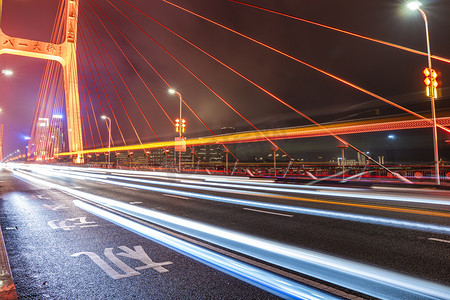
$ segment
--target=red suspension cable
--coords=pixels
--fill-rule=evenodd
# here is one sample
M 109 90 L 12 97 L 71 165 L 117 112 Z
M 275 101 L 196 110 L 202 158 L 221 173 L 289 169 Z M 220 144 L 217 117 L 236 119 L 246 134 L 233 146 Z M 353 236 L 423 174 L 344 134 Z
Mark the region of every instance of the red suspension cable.
M 260 41 L 239 32 L 219 23 L 198 14 L 178 5 L 174 4 L 169 1 L 165 0 L 160 0 L 166 3 L 209 22 L 220 27 L 251 41 L 288 58 L 302 64 L 327 76 L 332 78 L 353 88 L 369 95 L 393 106 L 419 118 L 426 120 L 431 123 L 432 121 L 427 118 L 408 109 L 387 99 L 382 97 L 346 80 L 321 69 L 310 64 L 284 52 Z M 436 125 L 440 128 L 445 131 L 450 133 L 450 129 L 440 125 Z
M 305 19 L 294 16 L 269 9 L 263 7 L 250 4 L 235 0 L 228 0 L 230 1 L 239 4 L 258 9 L 264 11 L 279 15 L 307 23 L 317 26 L 335 31 L 356 37 L 395 48 L 424 56 L 428 56 L 427 53 L 410 48 L 406 47 L 396 44 L 372 38 L 345 30 L 315 22 Z M 431 55 L 432 58 L 446 63 L 450 63 L 450 59 L 433 55 Z

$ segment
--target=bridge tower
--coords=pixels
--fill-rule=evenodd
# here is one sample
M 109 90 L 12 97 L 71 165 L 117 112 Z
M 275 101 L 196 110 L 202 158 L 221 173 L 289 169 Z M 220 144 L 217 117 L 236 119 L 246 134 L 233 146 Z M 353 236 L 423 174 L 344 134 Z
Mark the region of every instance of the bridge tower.
M 66 2 L 65 7 L 64 21 L 65 27 L 64 40 L 61 44 L 56 44 L 14 37 L 8 36 L 0 29 L 0 54 L 9 54 L 37 58 L 57 61 L 61 63 L 63 69 L 67 127 L 68 134 L 69 152 L 83 151 L 83 146 L 81 124 L 80 108 L 76 54 L 76 46 L 79 0 L 61 0 Z M 79 154 L 73 160 L 78 163 L 83 163 L 83 155 Z M 0 21 L 2 10 L 2 0 L 0 0 Z

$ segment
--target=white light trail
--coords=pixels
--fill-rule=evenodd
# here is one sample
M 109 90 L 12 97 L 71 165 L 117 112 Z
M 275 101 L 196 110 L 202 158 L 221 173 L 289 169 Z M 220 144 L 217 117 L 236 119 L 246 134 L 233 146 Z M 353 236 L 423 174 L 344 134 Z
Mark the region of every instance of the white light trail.
M 402 220 L 349 213 L 317 209 L 255 201 L 198 193 L 172 189 L 162 188 L 144 185 L 111 180 L 115 179 L 145 183 L 149 183 L 156 184 L 160 183 L 167 186 L 176 187 L 192 188 L 192 185 L 143 180 L 145 179 L 133 179 L 129 177 L 108 176 L 96 174 L 85 174 L 84 179 L 96 180 L 95 182 L 156 192 L 166 194 L 176 195 L 183 197 L 194 198 L 231 204 L 271 210 L 302 214 L 335 219 L 377 225 L 420 231 L 450 235 L 450 227 L 448 226 Z M 58 173 L 59 178 L 61 175 L 76 176 L 80 176 L 73 172 L 66 171 Z M 204 190 L 227 192 L 229 190 L 218 190 L 214 188 L 201 187 Z M 42 173 L 38 167 L 35 171 L 41 174 L 48 174 L 48 172 Z
M 286 299 L 338 299 L 338 298 L 312 288 L 261 269 L 240 261 L 187 242 L 183 240 L 169 235 L 145 226 L 139 223 L 106 211 L 94 206 L 78 200 L 73 200 L 74 205 L 89 212 L 119 225 L 147 238 L 155 241 L 192 258 L 228 274 L 251 284 L 259 287 L 269 292 Z
M 450 201 L 446 200 L 440 200 L 412 195 L 405 196 L 405 195 L 396 196 L 379 193 L 370 192 L 370 194 L 361 192 L 360 189 L 319 186 L 310 186 L 304 185 L 300 186 L 262 181 L 255 181 L 248 178 L 230 178 L 223 176 L 210 176 L 191 174 L 178 174 L 155 172 L 150 172 L 123 170 L 113 170 L 117 174 L 123 174 L 124 177 L 117 177 L 117 179 L 150 184 L 172 186 L 184 188 L 208 190 L 200 186 L 210 186 L 222 187 L 230 192 L 230 188 L 240 190 L 256 190 L 304 195 L 324 196 L 372 200 L 379 201 L 390 201 L 428 204 L 450 206 Z M 127 176 L 124 174 L 137 175 L 141 178 L 146 177 L 158 177 L 165 179 L 172 177 L 178 180 L 184 178 L 190 179 L 205 180 L 196 182 L 197 186 L 191 184 L 185 185 L 175 183 L 147 180 L 149 179 L 139 179 Z M 50 167 L 58 170 L 69 171 L 77 171 L 86 172 L 86 168 L 63 167 L 55 166 Z M 216 189 L 215 191 L 223 192 L 225 189 Z M 114 180 L 114 174 L 107 176 Z M 94 169 L 90 172 L 93 172 L 97 169 Z
M 136 206 L 62 186 L 31 176 L 22 172 L 13 172 L 19 177 L 32 182 L 60 190 L 73 195 L 108 207 L 127 214 L 162 226 L 250 256 L 290 270 L 304 274 L 375 297 L 385 299 L 410 299 L 415 298 L 438 299 L 449 299 L 450 288 L 415 278 L 324 254 L 255 237 L 225 229 Z

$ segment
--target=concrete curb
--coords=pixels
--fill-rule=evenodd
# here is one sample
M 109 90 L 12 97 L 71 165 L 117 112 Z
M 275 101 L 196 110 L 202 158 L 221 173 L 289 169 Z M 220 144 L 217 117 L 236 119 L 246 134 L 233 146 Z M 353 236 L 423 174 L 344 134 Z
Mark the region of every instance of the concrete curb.
M 8 258 L 4 241 L 1 228 L 0 229 L 0 299 L 7 300 L 18 299 L 15 287 L 10 268 Z

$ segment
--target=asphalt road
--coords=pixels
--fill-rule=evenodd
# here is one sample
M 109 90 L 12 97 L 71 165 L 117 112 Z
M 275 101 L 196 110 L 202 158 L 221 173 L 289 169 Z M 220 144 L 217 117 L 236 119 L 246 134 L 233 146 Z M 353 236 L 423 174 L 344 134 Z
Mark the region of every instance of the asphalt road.
M 319 187 L 303 187 L 251 180 L 233 181 L 217 177 L 175 176 L 169 179 L 155 174 L 134 174 L 100 170 L 59 170 L 27 170 L 22 172 L 67 188 L 73 192 L 87 193 L 124 203 L 122 212 L 158 225 L 177 232 L 251 258 L 254 251 L 237 244 L 248 236 L 274 242 L 287 247 L 296 247 L 341 258 L 450 287 L 450 199 L 450 192 L 443 190 L 403 189 L 350 189 Z M 131 295 L 135 298 L 203 299 L 208 298 L 263 299 L 275 296 L 187 257 L 98 217 L 74 206 L 74 196 L 52 189 L 43 189 L 11 178 L 11 173 L 3 171 L 8 181 L 2 188 L 2 227 L 14 277 L 19 295 L 48 295 L 52 298 L 67 295 L 74 297 L 103 295 L 108 298 L 118 295 Z M 161 272 L 150 267 L 126 278 L 114 279 L 93 261 L 94 253 L 105 261 L 106 249 L 112 248 L 112 253 L 124 253 L 119 246 L 134 247 L 139 246 L 155 262 L 173 262 L 163 267 L 169 271 Z M 163 218 L 159 221 L 143 214 L 144 208 L 195 222 L 190 229 L 188 225 L 171 225 Z M 267 264 L 278 269 L 278 274 L 288 270 L 290 279 L 306 274 L 308 279 L 315 276 L 269 260 Z M 227 244 L 224 237 L 212 233 L 215 227 L 242 234 Z M 213 227 L 201 233 L 202 223 Z M 265 259 L 255 253 L 255 260 L 260 261 Z M 104 202 L 102 206 L 118 207 Z M 340 282 L 332 282 L 331 286 L 336 287 Z M 364 290 L 357 295 L 364 297 Z M 130 206 L 138 208 L 134 213 Z M 329 281 L 322 278 L 320 284 Z
M 77 208 L 73 204 L 73 197 L 55 190 L 39 188 L 12 177 L 10 172 L 2 171 L 0 179 L 1 203 L 1 225 L 16 288 L 19 299 L 275 299 L 278 297 L 170 249 Z M 119 255 L 130 253 L 146 254 L 138 257 L 145 261 Z M 149 264 L 147 258 L 152 260 L 157 266 L 140 269 L 138 268 Z M 114 263 L 111 259 L 118 259 L 125 264 Z M 103 264 L 104 270 L 93 261 Z

